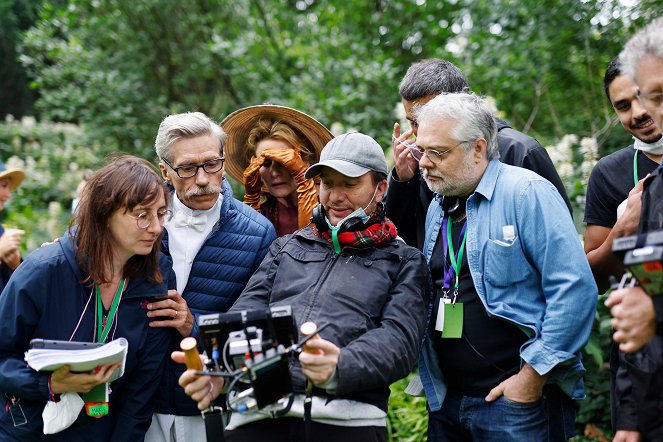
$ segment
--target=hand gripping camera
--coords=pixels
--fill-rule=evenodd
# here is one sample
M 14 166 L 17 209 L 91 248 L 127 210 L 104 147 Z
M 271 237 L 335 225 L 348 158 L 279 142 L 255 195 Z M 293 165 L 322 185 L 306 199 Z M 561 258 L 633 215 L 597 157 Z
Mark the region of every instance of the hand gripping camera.
M 626 269 L 638 282 L 641 287 L 651 296 L 655 296 L 663 293 L 663 230 L 657 230 L 644 234 L 619 238 L 613 242 L 613 252 L 624 257 L 624 265 Z
M 272 413 L 273 417 L 277 417 L 288 412 L 294 399 L 291 379 L 288 364 L 288 357 L 300 355 L 303 345 L 311 336 L 298 341 L 298 333 L 290 305 L 262 309 L 203 315 L 199 317 L 198 323 L 203 347 L 208 358 L 207 371 L 200 373 L 215 376 L 227 377 L 225 392 L 228 409 L 234 412 L 246 412 L 257 409 L 266 409 Z

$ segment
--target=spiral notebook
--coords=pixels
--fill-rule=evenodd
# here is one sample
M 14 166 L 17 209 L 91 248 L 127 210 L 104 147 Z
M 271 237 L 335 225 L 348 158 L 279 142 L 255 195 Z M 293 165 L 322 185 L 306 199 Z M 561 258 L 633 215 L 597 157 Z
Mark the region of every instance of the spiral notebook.
M 64 341 L 36 339 L 31 340 L 31 347 L 25 354 L 25 360 L 32 369 L 39 371 L 54 371 L 65 365 L 70 365 L 71 372 L 90 372 L 100 365 L 121 362 L 121 366 L 112 374 L 109 382 L 121 377 L 124 372 L 128 347 L 128 341 L 124 338 L 119 338 L 104 344 L 86 342 Z

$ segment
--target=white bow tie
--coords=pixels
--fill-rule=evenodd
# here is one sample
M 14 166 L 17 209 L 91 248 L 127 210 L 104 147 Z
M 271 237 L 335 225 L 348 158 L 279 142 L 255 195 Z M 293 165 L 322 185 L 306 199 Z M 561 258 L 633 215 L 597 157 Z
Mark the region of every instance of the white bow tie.
M 194 229 L 199 232 L 203 232 L 207 224 L 207 214 L 201 214 L 196 216 L 188 215 L 182 211 L 177 211 L 174 216 L 172 221 L 175 227 L 190 227 Z

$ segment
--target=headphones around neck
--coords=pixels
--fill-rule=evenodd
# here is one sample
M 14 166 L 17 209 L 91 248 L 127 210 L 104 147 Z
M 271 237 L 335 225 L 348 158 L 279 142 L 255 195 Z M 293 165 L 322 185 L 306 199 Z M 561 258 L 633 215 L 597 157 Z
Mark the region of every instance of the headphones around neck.
M 461 214 L 465 211 L 465 200 L 457 196 L 445 196 L 442 201 L 442 207 L 444 214 L 453 218 Z
M 326 213 L 324 207 L 320 203 L 313 208 L 311 220 L 316 226 L 319 232 L 322 232 L 330 230 L 326 220 Z M 352 218 L 343 223 L 338 233 L 349 231 L 355 231 L 364 229 L 369 224 L 373 222 L 370 219 L 365 225 L 360 218 Z

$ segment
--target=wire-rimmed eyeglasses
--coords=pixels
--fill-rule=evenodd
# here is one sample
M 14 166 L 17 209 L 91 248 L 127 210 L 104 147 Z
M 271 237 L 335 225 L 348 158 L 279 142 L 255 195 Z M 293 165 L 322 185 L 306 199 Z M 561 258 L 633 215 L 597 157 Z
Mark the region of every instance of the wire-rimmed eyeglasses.
M 461 141 L 457 144 L 449 148 L 442 151 L 437 150 L 433 149 L 425 149 L 421 148 L 414 143 L 406 143 L 397 139 L 397 138 L 392 136 L 393 139 L 408 149 L 413 158 L 418 162 L 420 162 L 424 155 L 428 156 L 429 160 L 436 165 L 441 163 L 447 153 L 454 149 L 462 144 L 466 143 L 468 141 Z
M 165 210 L 157 212 L 156 216 L 152 213 L 147 211 L 141 212 L 137 215 L 134 215 L 127 213 L 128 216 L 135 219 L 137 224 L 138 228 L 143 229 L 147 229 L 154 221 L 156 217 L 160 226 L 163 227 L 165 223 L 172 219 L 173 213 L 169 210 Z

